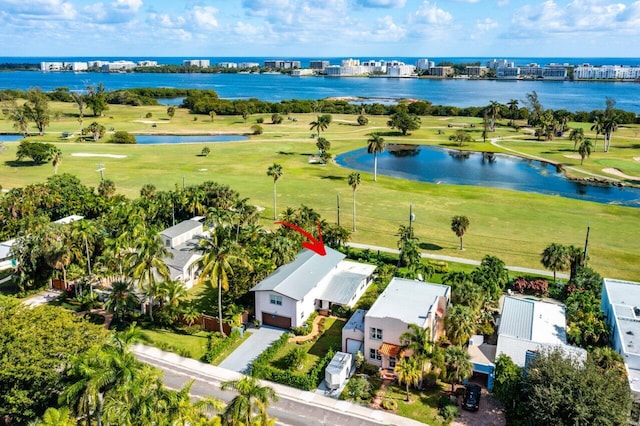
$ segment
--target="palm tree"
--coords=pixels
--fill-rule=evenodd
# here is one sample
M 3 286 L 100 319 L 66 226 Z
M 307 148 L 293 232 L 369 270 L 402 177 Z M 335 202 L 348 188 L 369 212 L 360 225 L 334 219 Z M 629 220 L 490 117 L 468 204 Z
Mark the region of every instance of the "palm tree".
M 182 282 L 175 280 L 167 280 L 160 285 L 161 305 L 164 305 L 168 309 L 169 315 L 172 319 L 176 319 L 180 313 L 180 309 L 184 302 L 188 299 L 189 295 L 188 290 Z
M 518 110 L 518 106 L 519 102 L 517 99 L 512 99 L 507 103 L 510 117 L 510 126 L 512 126 L 513 128 L 515 115 Z
M 377 179 L 377 154 L 381 153 L 385 150 L 386 146 L 384 139 L 377 133 L 373 133 L 369 139 L 368 142 L 367 152 L 370 154 L 374 154 L 374 181 L 378 180 Z
M 541 255 L 541 264 L 547 269 L 553 270 L 554 282 L 556 282 L 556 272 L 559 270 L 565 270 L 569 265 L 569 258 L 566 246 L 554 243 L 552 243 L 545 248 Z
M 618 123 L 619 119 L 617 115 L 612 113 L 605 117 L 603 124 L 603 130 L 605 147 L 604 151 L 607 152 L 609 151 L 612 137 L 612 133 L 616 131 L 618 127 Z
M 593 124 L 590 129 L 596 132 L 595 144 L 594 145 L 594 150 L 597 149 L 597 141 L 599 134 L 604 134 L 604 120 L 602 115 L 600 114 L 599 114 L 595 116 Z
M 402 348 L 402 350 L 409 350 L 412 352 L 411 356 L 415 358 L 420 364 L 422 373 L 428 372 L 431 358 L 435 349 L 433 340 L 431 338 L 431 330 L 429 327 L 423 328 L 414 323 L 408 325 L 408 330 L 400 335 L 400 341 L 405 343 Z
M 72 418 L 70 413 L 68 409 L 64 407 L 59 409 L 51 407 L 46 409 L 44 413 L 41 421 L 37 421 L 34 425 L 41 426 L 74 426 L 77 424 L 76 419 Z
M 316 145 L 320 152 L 323 153 L 327 152 L 330 150 L 331 144 L 326 138 L 320 137 L 317 140 Z
M 274 204 L 274 215 L 273 217 L 275 221 L 277 218 L 277 195 L 276 184 L 279 179 L 283 174 L 283 167 L 279 164 L 275 163 L 267 169 L 267 175 L 273 178 Z
M 69 374 L 73 379 L 73 382 L 67 386 L 59 396 L 58 403 L 66 407 L 70 407 L 77 416 L 84 416 L 86 421 L 87 426 L 91 426 L 91 418 L 96 412 L 97 406 L 101 397 L 99 394 L 100 390 L 96 382 L 91 379 L 96 375 L 98 366 L 96 361 L 101 355 L 99 347 L 94 347 L 86 353 L 75 356 L 71 361 L 71 366 Z
M 170 271 L 164 259 L 173 257 L 173 254 L 167 250 L 159 234 L 155 230 L 148 228 L 138 241 L 136 247 L 136 251 L 130 255 L 131 259 L 131 277 L 138 282 L 139 288 L 144 289 L 145 293 L 149 300 L 149 312 L 151 321 L 153 321 L 153 308 L 154 298 L 159 294 L 158 278 L 165 280 L 170 279 Z
M 309 123 L 311 127 L 310 126 L 310 130 L 316 130 L 317 132 L 317 137 L 320 138 L 321 131 L 325 131 L 330 123 L 330 116 L 326 115 L 317 116 L 316 120 Z
M 593 145 L 589 139 L 585 139 L 580 145 L 578 149 L 579 154 L 581 158 L 581 166 L 583 163 L 585 158 L 590 156 L 591 153 L 591 149 Z
M 570 133 L 569 136 L 569 140 L 573 141 L 574 143 L 574 151 L 576 150 L 576 146 L 580 145 L 584 139 L 584 129 L 582 128 L 573 128 Z
M 63 281 L 65 288 L 67 282 L 66 267 L 72 262 L 72 251 L 70 243 L 70 239 L 66 227 L 62 227 L 58 224 L 54 224 L 49 227 L 46 233 L 44 242 L 44 255 L 45 261 L 51 268 L 62 271 L 63 277 Z
M 352 187 L 353 199 L 353 232 L 357 231 L 356 230 L 356 191 L 361 182 L 361 177 L 360 173 L 356 172 L 352 172 L 348 177 L 348 184 Z
M 223 240 L 219 234 L 215 233 L 210 237 L 201 239 L 197 250 L 203 253 L 203 257 L 198 260 L 196 264 L 200 274 L 198 278 L 198 283 L 203 283 L 211 289 L 217 288 L 218 304 L 218 317 L 220 332 L 224 337 L 222 315 L 223 311 L 222 306 L 222 291 L 229 291 L 229 277 L 233 275 L 233 268 L 232 263 L 237 262 L 251 270 L 252 267 L 245 258 L 235 253 L 235 247 L 227 240 Z
M 410 385 L 417 387 L 422 378 L 423 371 L 417 358 L 413 357 L 406 358 L 406 357 L 400 360 L 396 365 L 394 370 L 397 375 L 399 384 L 405 383 L 406 387 L 406 401 L 410 402 L 410 394 L 409 389 Z
M 258 380 L 252 377 L 247 376 L 239 380 L 227 381 L 221 384 L 221 390 L 234 390 L 239 393 L 227 406 L 227 408 L 222 415 L 223 423 L 230 425 L 241 425 L 266 424 L 270 421 L 267 411 L 270 404 L 278 401 L 278 397 L 274 389 L 268 386 L 262 386 Z
M 211 411 L 222 411 L 225 405 L 220 401 L 210 397 L 198 398 L 197 402 L 192 402 L 190 391 L 195 380 L 191 380 L 180 389 L 176 391 L 162 388 L 160 394 L 160 405 L 162 408 L 161 416 L 172 425 L 177 426 L 184 426 L 202 424 L 201 421 L 207 418 Z
M 465 216 L 453 216 L 451 223 L 451 229 L 460 239 L 460 250 L 463 250 L 463 237 L 467 230 L 469 226 L 469 219 Z
M 119 280 L 112 283 L 105 304 L 105 309 L 110 312 L 114 313 L 115 317 L 121 322 L 124 318 L 124 314 L 128 311 L 134 309 L 140 302 L 133 289 L 131 283 L 121 280 Z
M 51 151 L 52 157 L 52 165 L 54 169 L 54 175 L 58 173 L 57 172 L 59 166 L 62 162 L 62 152 L 61 150 L 57 148 L 53 148 Z
M 80 124 L 80 133 L 82 133 L 82 126 L 84 115 L 84 109 L 86 105 L 85 98 L 83 94 L 76 92 L 72 92 L 70 93 L 71 97 L 76 104 L 78 108 L 79 112 L 78 121 Z
M 492 100 L 487 108 L 487 113 L 490 119 L 490 130 L 491 132 L 495 132 L 495 122 L 498 117 L 499 119 L 501 105 L 499 102 L 495 101 Z
M 456 305 L 449 309 L 445 318 L 445 330 L 448 338 L 455 344 L 462 344 L 466 343 L 476 330 L 476 319 L 472 310 L 470 307 L 462 305 Z
M 454 392 L 456 384 L 460 383 L 471 376 L 473 372 L 473 365 L 470 361 L 470 356 L 466 350 L 460 346 L 452 345 L 447 348 L 445 352 L 445 364 L 447 373 L 447 377 L 450 382 L 452 387 L 450 391 Z

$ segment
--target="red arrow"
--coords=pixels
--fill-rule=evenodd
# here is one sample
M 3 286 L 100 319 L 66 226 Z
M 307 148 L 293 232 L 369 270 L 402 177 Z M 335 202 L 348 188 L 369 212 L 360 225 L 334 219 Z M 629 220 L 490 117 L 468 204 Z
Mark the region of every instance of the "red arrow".
M 321 256 L 325 256 L 326 252 L 322 237 L 321 230 L 320 222 L 318 222 L 318 241 L 310 234 L 303 229 L 293 224 L 286 222 L 280 222 L 276 222 L 274 223 L 289 227 L 298 232 L 310 240 L 310 242 L 306 241 L 302 242 L 302 246 L 306 248 L 315 252 Z

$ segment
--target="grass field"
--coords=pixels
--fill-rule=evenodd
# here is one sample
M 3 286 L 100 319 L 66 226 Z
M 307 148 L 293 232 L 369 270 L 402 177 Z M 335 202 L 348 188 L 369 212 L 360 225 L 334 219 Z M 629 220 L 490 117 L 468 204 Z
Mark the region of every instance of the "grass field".
M 362 173 L 362 183 L 357 190 L 358 228 L 351 241 L 390 247 L 396 247 L 398 226 L 408 223 L 409 205 L 413 204 L 416 219 L 414 229 L 424 252 L 478 259 L 487 254 L 498 256 L 510 265 L 540 268 L 540 253 L 551 242 L 583 246 L 587 225 L 591 226 L 589 265 L 605 276 L 627 279 L 640 280 L 639 209 L 594 203 L 556 197 L 489 188 L 421 183 L 380 176 L 375 183 L 371 173 Z M 64 154 L 58 173 L 74 173 L 87 185 L 98 186 L 100 179 L 96 164 L 104 164 L 105 177 L 114 181 L 119 192 L 134 198 L 144 184 L 151 183 L 164 190 L 211 180 L 227 184 L 256 205 L 265 207 L 261 219 L 263 226 L 272 227 L 273 207 L 273 182 L 266 174 L 267 167 L 275 162 L 282 164 L 284 174 L 277 184 L 279 211 L 304 204 L 314 208 L 330 221 L 337 220 L 336 195 L 341 197 L 341 224 L 351 225 L 352 191 L 346 180 L 351 171 L 332 164 L 324 166 L 309 164 L 308 157 L 318 151 L 308 126 L 316 115 L 292 114 L 298 121 L 286 119 L 279 125 L 269 124 L 271 115 L 265 115 L 264 134 L 243 142 L 206 144 L 212 150 L 208 157 L 198 156 L 205 144 L 119 146 L 102 143 L 77 143 L 59 140 L 61 132 L 78 130 L 77 110 L 68 104 L 52 104 L 52 109 L 62 111 L 61 119 L 52 123 L 44 137 L 32 139 L 56 143 Z M 387 117 L 370 116 L 368 126 L 356 126 L 356 115 L 334 115 L 332 123 L 323 135 L 331 142 L 331 153 L 335 154 L 363 147 L 371 132 L 381 132 L 388 143 L 399 142 L 451 146 L 448 136 L 462 124 L 477 123 L 474 129 L 465 128 L 480 142 L 480 119 L 459 117 L 423 117 L 421 129 L 404 138 L 386 126 Z M 134 107 L 112 106 L 105 116 L 98 119 L 105 127 L 136 132 L 215 133 L 247 133 L 258 116 L 254 115 L 245 123 L 241 117 L 218 117 L 194 116 L 179 108 L 173 120 L 166 118 L 166 107 Z M 604 167 L 615 167 L 630 175 L 639 174 L 635 157 L 640 157 L 639 126 L 621 129 L 615 133 L 610 154 L 601 152 L 602 142 L 580 170 L 601 175 Z M 579 168 L 580 160 L 564 157 L 573 154 L 573 143 L 565 139 L 539 143 L 529 136 L 500 125 L 491 138 L 503 137 L 499 143 L 505 147 Z M 18 143 L 12 142 L 0 156 L 0 186 L 10 188 L 43 181 L 54 173 L 51 165 L 17 167 L 13 161 Z M 464 238 L 465 252 L 457 250 L 458 240 L 450 229 L 450 222 L 453 215 L 467 215 L 471 225 Z M 464 149 L 505 151 L 488 143 L 477 142 L 464 145 Z M 122 159 L 103 157 L 74 157 L 74 153 L 125 155 Z M 0 132 L 14 131 L 3 115 L 0 119 Z M 85 116 L 84 125 L 88 125 L 94 118 Z M 163 122 L 153 128 L 149 121 Z M 152 119 L 143 118 L 147 112 L 152 112 Z

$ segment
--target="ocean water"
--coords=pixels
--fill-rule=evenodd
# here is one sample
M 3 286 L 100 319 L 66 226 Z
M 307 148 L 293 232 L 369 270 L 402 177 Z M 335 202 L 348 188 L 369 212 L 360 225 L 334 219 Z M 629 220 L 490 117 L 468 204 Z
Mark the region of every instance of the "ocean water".
M 88 85 L 104 83 L 108 90 L 139 87 L 174 87 L 215 90 L 222 99 L 243 99 L 254 98 L 274 102 L 291 99 L 319 99 L 350 96 L 371 98 L 386 101 L 390 99 L 411 98 L 427 100 L 435 104 L 463 107 L 487 105 L 492 100 L 505 103 L 512 99 L 520 100 L 522 104 L 526 94 L 536 90 L 544 108 L 591 111 L 604 108 L 606 96 L 615 99 L 619 108 L 640 114 L 640 83 L 626 82 L 517 81 L 479 80 L 455 80 L 360 78 L 297 77 L 275 74 L 202 74 L 84 73 L 62 72 L 17 71 L 13 72 L 0 72 L 0 89 L 26 89 L 37 87 L 47 91 L 60 87 L 81 91 Z M 515 61 L 519 65 L 536 62 L 542 65 L 549 63 L 635 65 L 640 65 L 639 58 L 507 58 Z M 23 57 L 0 57 L 0 62 L 26 63 L 38 63 L 44 60 L 59 61 L 85 61 L 91 59 L 115 60 L 120 59 L 136 60 L 143 59 L 157 60 L 162 64 L 180 64 L 183 58 L 97 58 L 75 57 L 65 58 Z M 239 62 L 246 61 L 262 63 L 266 58 L 247 58 L 222 57 L 210 59 L 212 63 L 227 61 Z M 428 58 L 435 61 L 468 62 L 484 62 L 492 58 Z M 413 64 L 419 58 L 394 58 Z M 311 58 L 286 58 L 300 61 L 306 66 Z M 321 58 L 337 65 L 342 58 Z

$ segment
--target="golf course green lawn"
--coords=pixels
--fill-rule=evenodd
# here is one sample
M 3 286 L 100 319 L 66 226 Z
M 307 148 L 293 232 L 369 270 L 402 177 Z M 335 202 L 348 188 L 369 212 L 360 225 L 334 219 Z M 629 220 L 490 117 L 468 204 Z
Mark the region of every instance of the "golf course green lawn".
M 498 256 L 510 265 L 540 268 L 540 253 L 551 242 L 584 246 L 587 225 L 591 226 L 588 264 L 603 276 L 640 281 L 640 209 L 608 205 L 550 196 L 487 188 L 420 183 L 381 176 L 374 183 L 372 173 L 362 173 L 362 182 L 357 191 L 357 229 L 351 241 L 396 248 L 398 226 L 408 225 L 409 205 L 413 204 L 416 220 L 413 227 L 424 252 L 480 260 L 486 253 Z M 100 179 L 96 164 L 104 164 L 104 177 L 114 181 L 118 192 L 134 198 L 144 184 L 151 183 L 161 190 L 195 184 L 210 180 L 229 185 L 254 204 L 266 208 L 261 214 L 262 225 L 272 227 L 273 207 L 273 180 L 265 174 L 269 165 L 279 162 L 285 172 L 277 183 L 278 211 L 304 204 L 315 209 L 331 222 L 337 219 L 336 196 L 341 198 L 341 224 L 350 229 L 352 221 L 352 190 L 346 181 L 350 171 L 333 164 L 323 165 L 309 164 L 309 157 L 318 152 L 308 124 L 316 118 L 314 114 L 293 114 L 278 125 L 270 124 L 270 115 L 264 115 L 264 134 L 251 137 L 248 142 L 159 145 L 116 145 L 104 143 L 61 142 L 59 133 L 78 129 L 77 112 L 70 104 L 52 104 L 52 108 L 63 111 L 60 121 L 53 121 L 45 136 L 30 138 L 55 143 L 63 151 L 63 160 L 57 172 L 75 174 L 87 185 L 98 186 Z M 106 127 L 135 132 L 200 133 L 249 133 L 258 115 L 251 116 L 246 122 L 240 117 L 213 117 L 191 115 L 179 108 L 171 121 L 166 116 L 166 107 L 125 107 L 112 105 L 106 116 L 98 119 Z M 451 145 L 448 138 L 457 128 L 448 128 L 447 123 L 479 123 L 480 119 L 460 117 L 423 117 L 421 129 L 404 138 L 387 127 L 385 116 L 369 116 L 369 125 L 357 127 L 356 116 L 334 114 L 332 123 L 322 135 L 331 142 L 331 153 L 335 154 L 363 147 L 372 132 L 381 132 L 386 142 Z M 498 128 L 492 138 L 504 137 L 500 145 L 577 167 L 581 161 L 564 157 L 565 153 L 572 154 L 573 143 L 564 138 L 559 142 L 537 142 L 505 126 Z M 18 142 L 10 142 L 0 156 L 0 185 L 6 189 L 43 181 L 54 173 L 51 164 L 16 167 L 14 161 Z M 620 129 L 615 135 L 611 151 L 606 158 L 626 164 L 640 156 L 640 141 L 633 135 L 637 129 Z M 471 224 L 464 238 L 464 252 L 458 250 L 459 241 L 449 227 L 453 215 L 466 215 Z M 477 142 L 464 145 L 464 149 L 503 151 L 489 143 Z M 602 170 L 593 155 L 585 161 L 584 171 Z M 2 115 L 0 132 L 12 132 L 11 123 Z M 470 131 L 475 140 L 482 141 L 478 124 Z M 108 154 L 126 157 L 77 156 L 73 154 Z M 204 145 L 212 150 L 207 157 L 199 156 Z M 146 121 L 155 121 L 166 120 L 154 128 Z M 84 117 L 84 126 L 88 125 L 94 118 Z M 142 118 L 149 111 L 153 118 Z

